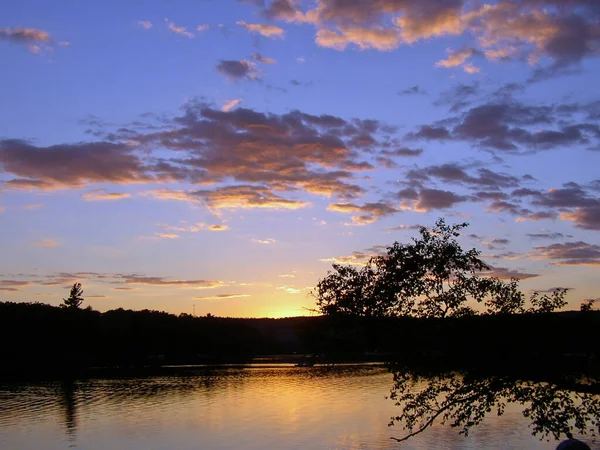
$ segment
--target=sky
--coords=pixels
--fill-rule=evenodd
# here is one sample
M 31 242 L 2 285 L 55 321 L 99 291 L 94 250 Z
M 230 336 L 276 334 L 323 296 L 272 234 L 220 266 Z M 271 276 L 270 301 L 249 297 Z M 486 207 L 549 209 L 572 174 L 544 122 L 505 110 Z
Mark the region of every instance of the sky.
M 569 288 L 567 309 L 577 309 L 582 300 L 600 298 L 600 3 L 596 0 L 271 0 L 85 1 L 7 0 L 0 21 L 0 249 L 0 300 L 60 304 L 74 281 L 83 283 L 85 304 L 102 311 L 120 307 L 236 317 L 279 317 L 309 314 L 315 303 L 309 292 L 336 262 L 361 265 L 396 241 L 408 244 L 422 226 L 432 226 L 440 216 L 450 223 L 470 223 L 459 240 L 465 248 L 478 248 L 495 277 L 519 277 L 524 292 Z

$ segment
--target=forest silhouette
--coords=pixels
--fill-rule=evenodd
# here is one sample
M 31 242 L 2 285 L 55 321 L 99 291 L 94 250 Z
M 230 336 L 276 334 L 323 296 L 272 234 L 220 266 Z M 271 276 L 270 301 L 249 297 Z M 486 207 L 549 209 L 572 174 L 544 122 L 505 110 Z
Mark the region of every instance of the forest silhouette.
M 479 259 L 478 250 L 464 251 L 456 240 L 465 224 L 450 226 L 440 219 L 432 229 L 421 228 L 420 237 L 407 244 L 394 243 L 385 254 L 373 258 L 361 268 L 336 265 L 313 290 L 319 316 L 277 319 L 201 317 L 186 314 L 174 315 L 159 311 L 119 309 L 101 312 L 85 307 L 81 283 L 73 284 L 68 298 L 58 307 L 40 303 L 0 302 L 0 339 L 11 344 L 3 347 L 0 378 L 20 381 L 41 378 L 73 380 L 81 377 L 166 374 L 176 374 L 215 364 L 246 364 L 258 361 L 301 362 L 304 355 L 317 355 L 319 364 L 373 361 L 386 362 L 395 377 L 390 396 L 400 408 L 400 413 L 390 421 L 407 427 L 407 435 L 395 439 L 401 441 L 425 430 L 437 421 L 449 423 L 465 434 L 493 410 L 500 415 L 508 403 L 521 403 L 537 435 L 558 439 L 575 433 L 598 433 L 600 410 L 600 367 L 597 357 L 600 338 L 600 313 L 587 301 L 579 311 L 555 312 L 565 305 L 566 290 L 555 290 L 542 295 L 534 293 L 528 300 L 518 288 L 518 280 L 505 281 L 486 274 L 489 267 Z

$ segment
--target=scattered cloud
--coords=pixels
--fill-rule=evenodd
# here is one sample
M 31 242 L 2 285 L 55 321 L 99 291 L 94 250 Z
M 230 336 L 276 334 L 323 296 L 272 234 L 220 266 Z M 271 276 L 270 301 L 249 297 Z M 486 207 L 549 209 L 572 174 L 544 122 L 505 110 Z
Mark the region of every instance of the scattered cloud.
M 35 245 L 40 247 L 44 247 L 48 248 L 57 246 L 58 244 L 55 240 L 49 239 L 40 239 L 34 242 Z
M 138 20 L 138 25 L 143 28 L 147 30 L 153 27 L 153 25 L 150 21 L 140 20 L 139 22 Z
M 22 140 L 9 140 L 0 140 L 0 163 L 6 172 L 16 175 L 21 178 L 6 181 L 5 186 L 16 188 L 34 188 L 47 190 L 74 187 L 80 187 L 91 182 L 110 182 L 119 184 L 152 180 L 150 168 L 144 165 L 140 156 L 134 153 L 135 149 L 125 144 L 106 142 L 93 142 L 73 144 L 63 144 L 46 147 L 39 147 Z
M 230 228 L 226 225 L 220 224 L 216 224 L 214 225 L 210 225 L 208 228 L 209 230 L 214 231 L 225 231 L 229 229 Z
M 45 205 L 42 203 L 38 203 L 34 204 L 26 204 L 24 207 L 24 209 L 29 210 L 33 210 L 38 209 L 43 207 Z
M 33 284 L 29 281 L 17 280 L 4 280 L 0 279 L 0 290 L 8 292 L 18 292 L 23 287 Z
M 561 113 L 561 105 L 529 105 L 510 99 L 490 101 L 470 108 L 466 112 L 447 119 L 442 123 L 438 122 L 419 126 L 416 131 L 407 133 L 406 139 L 447 140 L 466 141 L 486 150 L 515 153 L 534 152 L 579 145 L 588 145 L 592 142 L 598 142 L 600 135 L 600 124 L 582 121 L 586 112 L 584 108 L 572 109 L 569 118 Z
M 580 241 L 570 242 L 553 244 L 546 246 L 534 246 L 534 252 L 529 255 L 533 259 L 543 259 L 554 260 L 554 265 L 576 266 L 581 265 L 600 266 L 600 245 L 590 244 Z
M 289 294 L 298 294 L 302 291 L 293 287 L 287 286 L 280 286 L 276 288 L 279 290 L 281 290 Z
M 243 21 L 238 21 L 237 24 L 252 33 L 257 33 L 265 37 L 273 39 L 274 38 L 284 38 L 284 30 L 277 26 L 266 24 L 249 24 Z
M 533 239 L 548 239 L 552 240 L 564 238 L 566 236 L 562 233 L 556 232 L 541 232 L 537 233 L 528 233 L 525 235 Z
M 254 61 L 265 64 L 275 64 L 275 59 L 262 56 L 260 53 L 253 53 L 251 57 Z
M 221 111 L 227 112 L 233 109 L 240 104 L 243 100 L 240 98 L 237 99 L 225 101 L 227 102 L 222 106 Z
M 201 280 L 171 280 L 163 277 L 149 276 L 142 276 L 131 274 L 133 275 L 123 275 L 121 282 L 127 284 L 135 284 L 170 287 L 177 286 L 181 287 L 202 288 L 214 288 L 223 286 L 225 284 L 221 281 Z
M 191 39 L 195 38 L 195 34 L 189 31 L 184 27 L 175 25 L 172 21 L 171 23 L 168 19 L 164 19 L 167 24 L 169 30 L 174 33 L 188 38 Z
M 177 239 L 181 237 L 180 235 L 174 233 L 158 232 L 154 234 L 157 238 L 164 239 Z
M 350 255 L 346 256 L 342 256 L 326 258 L 319 259 L 320 262 L 331 262 L 335 264 L 343 264 L 356 265 L 363 266 L 367 264 L 370 259 L 382 255 L 386 252 L 387 248 L 386 246 L 378 245 L 367 249 L 363 251 L 353 251 Z
M 258 79 L 258 72 L 256 69 L 255 64 L 247 60 L 220 60 L 216 67 L 218 71 L 227 77 L 231 81 L 238 81 L 244 79 L 254 80 Z
M 201 33 L 210 29 L 210 25 L 206 24 L 201 24 L 196 27 L 196 30 Z
M 360 205 L 352 203 L 335 203 L 328 205 L 327 210 L 330 211 L 346 213 L 358 213 L 358 215 L 353 215 L 351 218 L 353 225 L 365 225 L 374 222 L 383 217 L 397 213 L 399 210 L 392 206 L 391 204 L 383 202 L 373 202 Z
M 234 299 L 232 298 L 243 298 L 250 297 L 250 295 L 248 294 L 218 294 L 220 295 L 208 296 L 199 296 L 195 297 L 196 299 L 209 300 Z
M 260 244 L 264 244 L 267 245 L 276 243 L 276 240 L 271 238 L 266 238 L 268 239 L 252 239 L 252 243 L 253 242 Z
M 419 231 L 419 230 L 424 227 L 421 225 L 402 225 L 404 224 L 394 227 L 390 227 L 389 230 L 397 231 L 402 230 L 415 230 Z
M 0 39 L 4 39 L 9 41 L 29 44 L 34 43 L 50 43 L 52 40 L 50 34 L 46 31 L 33 28 L 18 27 L 12 28 L 6 27 L 8 28 L 0 29 Z
M 82 198 L 87 201 L 93 201 L 116 200 L 130 198 L 132 194 L 126 193 L 112 192 L 108 192 L 103 189 L 97 189 L 95 190 L 89 191 L 83 194 Z
M 459 203 L 470 200 L 468 196 L 460 195 L 454 193 L 450 191 L 438 189 L 423 188 L 418 191 L 411 189 L 405 189 L 398 192 L 398 198 L 401 199 L 401 208 L 405 210 L 410 210 L 418 212 L 427 212 L 433 210 L 439 210 L 449 208 Z
M 576 227 L 582 229 L 600 231 L 600 200 L 598 204 L 590 207 L 578 207 L 571 211 L 566 211 L 559 214 L 560 219 L 574 222 Z
M 411 87 L 400 91 L 399 91 L 398 95 L 426 95 L 427 93 L 426 91 L 422 89 L 419 85 L 415 85 Z
M 450 0 L 435 2 L 418 1 L 374 0 L 346 2 L 335 0 L 322 0 L 303 10 L 300 3 L 289 0 L 274 0 L 267 5 L 263 2 L 255 3 L 261 10 L 261 14 L 268 19 L 300 24 L 311 24 L 316 28 L 315 41 L 319 46 L 342 50 L 350 46 L 387 51 L 422 40 L 450 36 L 464 36 L 468 39 L 472 38 L 471 44 L 451 53 L 445 66 L 462 66 L 466 72 L 476 72 L 479 68 L 464 61 L 476 52 L 492 62 L 523 60 L 532 65 L 538 65 L 536 70 L 551 74 L 558 73 L 586 58 L 595 56 L 600 40 L 598 20 L 600 13 L 596 3 L 589 0 L 573 0 L 566 8 L 556 0 L 529 0 L 525 1 L 499 0 L 491 4 L 461 0 Z
M 484 272 L 485 276 L 495 277 L 500 279 L 507 280 L 515 278 L 521 280 L 537 277 L 539 276 L 539 274 L 529 273 L 514 269 L 510 269 L 505 267 L 495 267 L 491 266 L 491 270 Z
M 491 250 L 495 249 L 499 247 L 504 247 L 510 243 L 511 242 L 507 239 L 503 238 L 494 238 L 488 241 L 481 241 L 481 244 L 487 248 Z
M 465 61 L 469 58 L 478 53 L 477 50 L 471 47 L 463 47 L 455 51 L 448 48 L 447 52 L 450 53 L 449 54 L 447 59 L 441 60 L 436 63 L 436 67 L 452 68 L 455 67 L 462 67 L 465 72 L 470 73 L 476 73 L 480 71 L 480 69 L 472 64 Z

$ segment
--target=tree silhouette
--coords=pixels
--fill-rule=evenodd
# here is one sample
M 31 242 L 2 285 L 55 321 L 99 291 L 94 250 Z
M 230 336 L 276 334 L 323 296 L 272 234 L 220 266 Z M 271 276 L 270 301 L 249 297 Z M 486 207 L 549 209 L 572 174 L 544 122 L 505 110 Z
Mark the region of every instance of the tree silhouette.
M 70 291 L 70 296 L 66 299 L 63 298 L 63 304 L 61 304 L 61 307 L 72 309 L 80 309 L 81 304 L 84 300 L 82 296 L 83 292 L 81 283 L 74 283 Z
M 392 417 L 389 426 L 399 422 L 408 432 L 404 437 L 391 439 L 401 442 L 423 432 L 437 422 L 458 428 L 460 434 L 468 435 L 470 429 L 478 425 L 494 410 L 499 417 L 503 414 L 508 403 L 515 403 L 524 406 L 522 413 L 531 423 L 532 433 L 541 439 L 551 437 L 558 440 L 564 437 L 572 438 L 574 433 L 597 435 L 600 431 L 600 384 L 598 378 L 589 373 L 558 373 L 533 376 L 526 371 L 509 374 L 479 374 L 466 371 L 439 372 L 402 370 L 394 373 L 394 383 L 390 397 L 402 410 L 398 416 Z
M 580 306 L 580 310 L 583 312 L 588 312 L 593 310 L 594 303 L 595 303 L 597 299 L 587 299 L 583 301 Z
M 384 255 L 372 258 L 361 270 L 347 265 L 333 264 L 334 272 L 329 272 L 325 278 L 319 281 L 312 294 L 316 299 L 318 311 L 326 315 L 343 315 L 377 317 L 415 316 L 425 318 L 439 318 L 475 315 L 476 311 L 466 303 L 470 300 L 484 304 L 486 314 L 504 314 L 530 312 L 549 312 L 567 305 L 564 299 L 567 290 L 558 289 L 541 297 L 537 292 L 532 295 L 529 308 L 525 308 L 525 296 L 519 291 L 517 278 L 506 281 L 485 274 L 492 269 L 479 258 L 481 252 L 476 249 L 463 250 L 456 239 L 466 224 L 447 225 L 443 219 L 439 219 L 432 229 L 420 228 L 420 237 L 409 244 L 393 243 Z

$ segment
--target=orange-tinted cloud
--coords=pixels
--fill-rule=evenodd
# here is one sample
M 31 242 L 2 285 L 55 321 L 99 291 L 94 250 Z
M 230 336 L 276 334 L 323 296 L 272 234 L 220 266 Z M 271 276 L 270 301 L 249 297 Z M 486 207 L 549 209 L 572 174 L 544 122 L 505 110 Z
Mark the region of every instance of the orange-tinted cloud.
M 600 266 L 600 245 L 590 244 L 580 241 L 574 242 L 558 243 L 545 246 L 534 246 L 534 252 L 529 255 L 532 259 L 541 259 L 554 260 L 554 265 L 563 265 L 574 266 L 579 265 Z
M 89 191 L 82 195 L 83 200 L 92 201 L 117 200 L 129 198 L 131 197 L 131 194 L 125 193 L 112 192 L 108 192 L 103 189 L 98 189 Z
M 468 59 L 478 52 L 472 47 L 463 47 L 459 49 L 454 51 L 449 49 L 448 51 L 449 55 L 448 55 L 447 59 L 441 60 L 436 63 L 436 67 L 446 67 L 444 68 L 462 67 L 464 71 L 470 73 L 474 73 L 479 72 L 479 68 L 470 63 L 466 63 L 467 59 Z
M 292 200 L 276 195 L 264 186 L 239 185 L 237 186 L 228 186 L 212 190 L 172 191 L 166 189 L 153 191 L 145 193 L 159 199 L 170 199 L 184 201 L 203 203 L 211 209 L 252 209 L 256 208 L 263 209 L 299 209 L 309 206 L 308 202 Z
M 248 294 L 218 294 L 220 295 L 208 296 L 199 296 L 195 297 L 196 299 L 209 300 L 217 300 L 226 299 L 239 298 L 243 298 L 250 297 L 250 295 Z
M 265 37 L 273 39 L 274 38 L 283 38 L 284 34 L 284 30 L 277 26 L 266 24 L 249 24 L 243 21 L 238 21 L 237 24 L 242 27 L 248 31 L 252 33 L 257 33 Z
M 319 46 L 331 48 L 338 50 L 344 50 L 349 44 L 354 44 L 361 49 L 393 50 L 399 46 L 401 39 L 398 31 L 381 28 L 366 28 L 355 26 L 340 26 L 337 30 L 321 29 L 317 30 L 315 41 Z
M 351 203 L 336 203 L 328 205 L 327 210 L 331 211 L 347 213 L 359 213 L 359 215 L 351 216 L 352 224 L 359 225 L 365 225 L 376 221 L 381 218 L 398 212 L 399 210 L 392 206 L 391 204 L 382 202 L 371 202 L 363 205 L 359 205 Z
M 224 285 L 224 283 L 220 281 L 202 280 L 171 280 L 163 277 L 147 276 L 141 276 L 132 274 L 123 276 L 122 282 L 126 284 L 137 284 L 170 287 L 177 286 L 181 287 L 202 288 L 216 288 Z
M 585 58 L 595 56 L 600 40 L 600 11 L 594 0 L 572 0 L 565 2 L 558 0 L 499 0 L 494 3 L 469 2 L 465 0 L 421 1 L 397 0 L 366 0 L 356 1 L 322 0 L 305 10 L 300 10 L 300 3 L 289 0 L 275 0 L 262 8 L 262 13 L 266 18 L 301 24 L 310 23 L 316 28 L 316 43 L 321 46 L 342 50 L 353 44 L 362 49 L 392 50 L 400 45 L 412 44 L 420 40 L 446 36 L 470 35 L 474 37 L 471 47 L 478 47 L 478 51 L 491 61 L 522 59 L 534 64 L 545 58 L 551 61 L 550 70 L 574 64 Z M 466 72 L 475 73 L 480 69 L 470 63 L 465 63 L 464 58 L 461 65 Z
M 33 243 L 37 246 L 51 248 L 49 247 L 54 247 L 58 245 L 58 244 L 55 240 L 49 239 L 40 239 L 36 241 Z
M 174 33 L 188 38 L 191 39 L 195 38 L 195 34 L 191 32 L 190 32 L 184 27 L 175 25 L 174 23 L 167 20 L 166 19 L 167 25 L 169 30 Z
M 6 280 L 0 279 L 0 291 L 11 292 L 18 292 L 23 287 L 33 284 L 29 281 L 19 280 Z
M 262 56 L 260 53 L 253 53 L 251 57 L 254 61 L 265 64 L 275 64 L 275 59 Z
M 221 111 L 227 112 L 233 109 L 242 102 L 242 99 L 236 99 L 228 101 L 221 107 Z
M 0 39 L 3 39 L 15 42 L 32 43 L 47 43 L 51 42 L 51 37 L 49 33 L 43 30 L 21 27 L 16 27 L 14 28 L 8 28 L 0 29 Z
M 181 237 L 181 236 L 174 233 L 160 232 L 155 233 L 155 235 L 157 238 L 164 239 L 177 239 Z

